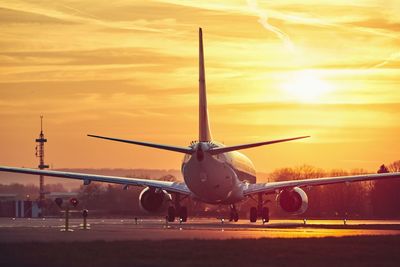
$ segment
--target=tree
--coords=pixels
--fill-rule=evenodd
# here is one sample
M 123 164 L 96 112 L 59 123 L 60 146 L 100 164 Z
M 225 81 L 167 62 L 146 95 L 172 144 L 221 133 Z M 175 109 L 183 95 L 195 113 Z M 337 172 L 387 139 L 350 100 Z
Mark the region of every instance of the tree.
M 400 196 L 399 192 L 400 188 L 400 179 L 389 179 L 385 180 L 376 181 L 372 182 L 371 198 L 372 202 L 373 214 L 378 217 L 387 218 L 393 218 L 400 217 Z M 379 169 L 378 173 L 396 172 L 400 171 L 400 160 L 393 162 L 387 166 L 383 165 Z
M 176 182 L 177 180 L 175 176 L 168 174 L 166 175 L 165 175 L 159 178 L 158 180 L 165 181 Z
M 387 169 L 391 172 L 400 172 L 400 160 L 396 160 L 398 161 L 393 162 L 390 164 L 389 164 Z
M 101 209 L 106 203 L 106 199 L 104 198 L 105 188 L 103 184 L 94 182 L 87 185 L 81 185 L 78 196 L 79 200 L 82 202 L 82 206 L 86 208 L 97 209 Z
M 309 207 L 305 214 L 300 216 L 311 217 L 332 217 L 339 216 L 343 217 L 349 214 L 350 216 L 359 215 L 367 216 L 370 209 L 370 202 L 368 199 L 369 188 L 367 183 L 359 183 L 329 185 L 323 186 L 315 186 L 303 188 L 308 196 L 309 200 Z M 350 172 L 338 169 L 332 170 L 329 172 L 307 165 L 293 168 L 284 168 L 276 170 L 271 174 L 271 178 L 275 181 L 293 180 L 325 177 L 329 176 L 330 177 L 361 174 L 367 172 L 361 168 Z M 281 215 L 285 215 L 283 213 L 279 212 Z

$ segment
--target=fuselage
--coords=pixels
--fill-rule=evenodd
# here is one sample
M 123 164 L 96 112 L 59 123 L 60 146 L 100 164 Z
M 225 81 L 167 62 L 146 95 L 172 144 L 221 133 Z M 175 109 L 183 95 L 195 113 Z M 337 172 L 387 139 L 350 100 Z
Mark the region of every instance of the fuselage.
M 214 155 L 207 153 L 207 150 L 217 147 L 223 147 L 223 145 L 215 142 L 196 142 L 192 146 L 196 152 L 191 155 L 185 155 L 182 165 L 182 173 L 186 184 L 196 198 L 204 202 L 214 204 L 231 204 L 243 200 L 243 185 L 256 182 L 256 173 L 253 163 L 244 155 L 236 151 Z

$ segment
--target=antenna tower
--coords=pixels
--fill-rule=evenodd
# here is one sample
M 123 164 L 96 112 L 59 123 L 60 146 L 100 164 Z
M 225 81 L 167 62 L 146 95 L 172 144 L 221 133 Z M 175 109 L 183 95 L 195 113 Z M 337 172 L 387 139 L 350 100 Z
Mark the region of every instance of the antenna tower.
M 44 136 L 43 129 L 43 116 L 40 116 L 41 124 L 41 129 L 40 133 L 39 138 L 35 140 L 37 144 L 36 149 L 36 156 L 39 157 L 39 163 L 38 168 L 42 170 L 50 167 L 44 163 L 44 145 L 47 141 Z M 43 212 L 44 200 L 45 200 L 44 181 L 44 176 L 40 174 L 39 183 L 39 205 L 41 209 L 41 213 Z

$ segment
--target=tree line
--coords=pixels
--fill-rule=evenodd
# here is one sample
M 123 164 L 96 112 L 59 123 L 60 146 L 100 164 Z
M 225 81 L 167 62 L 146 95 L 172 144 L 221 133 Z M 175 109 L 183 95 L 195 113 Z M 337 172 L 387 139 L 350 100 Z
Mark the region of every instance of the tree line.
M 350 217 L 357 218 L 400 218 L 400 179 L 384 179 L 386 180 L 345 183 L 321 186 L 315 186 L 304 189 L 309 198 L 309 204 L 307 212 L 302 216 L 309 217 L 342 218 Z M 334 177 L 341 176 L 365 174 L 370 173 L 363 169 L 356 169 L 349 171 L 338 169 L 334 169 L 329 171 L 306 165 L 293 168 L 283 168 L 275 170 L 270 177 L 272 181 L 281 181 L 291 179 L 306 179 L 322 177 Z M 385 172 L 400 172 L 400 159 L 387 165 L 383 165 L 376 171 Z M 280 210 L 273 210 L 279 215 L 284 216 Z

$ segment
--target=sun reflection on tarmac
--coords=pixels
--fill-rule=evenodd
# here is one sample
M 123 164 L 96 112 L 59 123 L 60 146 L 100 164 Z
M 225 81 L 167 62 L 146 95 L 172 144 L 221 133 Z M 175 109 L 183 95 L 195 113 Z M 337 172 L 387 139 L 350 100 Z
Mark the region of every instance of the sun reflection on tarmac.
M 56 218 L 49 218 L 45 220 L 33 219 L 29 220 L 25 219 L 0 218 L 0 240 L 7 242 L 19 242 L 42 241 L 47 242 L 56 240 L 73 241 L 80 241 L 103 240 L 107 241 L 120 240 L 139 240 L 148 239 L 153 240 L 176 239 L 239 239 L 248 238 L 252 239 L 265 238 L 312 238 L 381 235 L 400 235 L 400 221 L 366 220 L 348 220 L 345 225 L 344 220 L 307 220 L 305 224 L 303 220 L 273 220 L 264 225 L 260 222 L 251 224 L 244 220 L 234 223 L 226 221 L 222 224 L 220 220 L 212 219 L 193 219 L 185 223 L 174 222 L 166 224 L 164 220 L 154 219 L 142 219 L 135 223 L 134 219 L 126 218 L 122 219 L 87 219 L 91 226 L 91 231 L 79 232 L 79 225 L 83 222 L 79 219 L 70 219 L 71 228 L 76 229 L 76 231 L 66 234 L 59 231 L 63 226 L 63 222 Z

